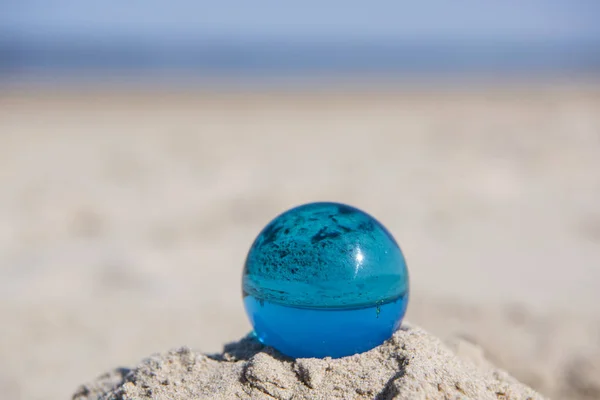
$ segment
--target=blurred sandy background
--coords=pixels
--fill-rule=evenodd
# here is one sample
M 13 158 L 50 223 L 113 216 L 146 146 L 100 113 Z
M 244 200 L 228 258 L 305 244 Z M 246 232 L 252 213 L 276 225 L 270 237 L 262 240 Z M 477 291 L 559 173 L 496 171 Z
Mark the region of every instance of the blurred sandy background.
M 407 318 L 441 336 L 459 335 L 481 345 L 490 359 L 526 383 L 555 398 L 600 399 L 600 47 L 599 5 L 589 0 L 479 3 L 469 0 L 453 4 L 432 0 L 405 7 L 386 0 L 375 10 L 355 2 L 306 2 L 291 7 L 270 0 L 268 6 L 183 1 L 177 8 L 154 0 L 143 3 L 50 1 L 29 0 L 0 3 L 0 399 L 67 399 L 79 385 L 116 366 L 132 366 L 147 355 L 184 345 L 211 353 L 250 331 L 241 303 L 240 277 L 246 252 L 261 228 L 278 213 L 304 202 L 325 200 L 349 203 L 374 215 L 392 231 L 407 255 L 413 293 Z
M 65 398 L 81 383 L 114 366 L 131 365 L 151 353 L 185 344 L 207 351 L 218 351 L 224 342 L 236 340 L 250 329 L 240 302 L 240 275 L 246 251 L 259 230 L 276 214 L 299 203 L 317 200 L 343 201 L 372 212 L 392 230 L 407 255 L 412 280 L 411 318 L 441 335 L 459 333 L 476 337 L 510 370 L 535 385 L 557 385 L 554 369 L 562 371 L 573 357 L 599 350 L 600 337 L 598 330 L 600 254 L 600 89 L 593 87 L 482 89 L 461 92 L 387 92 L 222 94 L 158 93 L 3 94 L 0 101 L 0 214 L 1 225 L 0 338 L 0 390 L 5 398 Z

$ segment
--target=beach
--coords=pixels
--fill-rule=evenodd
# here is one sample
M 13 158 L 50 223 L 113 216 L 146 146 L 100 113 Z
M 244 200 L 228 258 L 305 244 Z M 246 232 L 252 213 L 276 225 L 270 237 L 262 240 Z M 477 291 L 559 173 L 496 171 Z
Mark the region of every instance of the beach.
M 71 397 L 81 384 L 117 367 L 133 367 L 152 354 L 187 346 L 200 353 L 221 353 L 225 344 L 241 340 L 251 329 L 241 302 L 241 272 L 248 247 L 265 224 L 284 210 L 306 202 L 327 200 L 350 204 L 371 213 L 393 233 L 406 256 L 411 280 L 411 298 L 406 319 L 448 342 L 457 337 L 480 346 L 487 359 L 542 394 L 553 398 L 600 399 L 600 200 L 600 85 L 560 85 L 471 87 L 442 89 L 392 88 L 372 90 L 305 91 L 127 90 L 109 88 L 89 90 L 5 91 L 0 94 L 0 316 L 0 394 L 9 399 L 55 399 Z

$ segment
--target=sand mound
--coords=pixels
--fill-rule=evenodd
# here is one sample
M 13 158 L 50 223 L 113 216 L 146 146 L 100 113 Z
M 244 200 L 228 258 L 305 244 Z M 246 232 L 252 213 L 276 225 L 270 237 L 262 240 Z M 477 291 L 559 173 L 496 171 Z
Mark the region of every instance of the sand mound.
M 468 342 L 458 340 L 445 344 L 420 328 L 406 325 L 384 344 L 366 353 L 338 359 L 289 359 L 249 338 L 227 345 L 222 354 L 208 355 L 194 352 L 186 347 L 146 359 L 135 370 L 119 369 L 102 376 L 94 382 L 79 388 L 73 399 L 227 399 L 241 398 L 258 399 L 484 399 L 542 399 L 541 395 L 520 383 L 505 372 L 494 367 L 485 359 L 480 348 Z

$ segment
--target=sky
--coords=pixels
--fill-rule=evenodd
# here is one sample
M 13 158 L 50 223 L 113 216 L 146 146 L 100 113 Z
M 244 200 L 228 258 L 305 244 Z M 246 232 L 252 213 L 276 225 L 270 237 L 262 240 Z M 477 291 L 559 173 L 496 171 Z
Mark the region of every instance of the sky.
M 268 0 L 256 2 L 225 0 L 216 1 L 184 0 L 170 2 L 153 0 L 97 0 L 83 1 L 61 0 L 1 0 L 0 5 L 0 34 L 8 41 L 17 38 L 25 41 L 77 39 L 186 41 L 209 40 L 216 38 L 225 38 L 234 40 L 293 41 L 455 41 L 600 41 L 600 0 L 531 0 L 525 1 L 501 0 L 425 0 L 412 2 L 383 0 L 376 2 L 345 0 L 287 2 Z
M 0 78 L 6 79 L 45 72 L 114 70 L 145 71 L 185 70 L 194 74 L 258 72 L 262 74 L 353 71 L 392 71 L 396 73 L 431 71 L 520 70 L 600 71 L 600 0 L 461 0 L 381 1 L 373 2 L 342 0 L 288 2 L 265 0 L 257 2 L 226 0 L 213 1 L 195 0 L 164 1 L 152 0 L 0 0 Z

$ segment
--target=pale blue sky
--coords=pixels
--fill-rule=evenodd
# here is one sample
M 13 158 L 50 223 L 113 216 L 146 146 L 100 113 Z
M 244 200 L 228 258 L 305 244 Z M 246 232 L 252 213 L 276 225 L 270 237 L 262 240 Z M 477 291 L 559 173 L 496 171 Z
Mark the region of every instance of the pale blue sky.
M 193 0 L 166 1 L 160 0 L 0 0 L 0 77 L 5 79 L 61 71 L 94 73 L 100 71 L 170 71 L 179 76 L 185 71 L 193 76 L 206 76 L 210 73 L 275 75 L 348 72 L 391 73 L 459 73 L 513 71 L 533 73 L 554 71 L 563 73 L 600 72 L 600 0 L 437 0 L 403 1 L 382 0 L 374 2 L 339 0 L 288 2 L 272 0 L 251 1 L 219 0 L 215 1 Z
M 383 1 L 371 2 L 344 0 L 288 2 L 269 0 L 251 2 L 226 0 L 212 1 L 105 0 L 100 1 L 46 0 L 0 0 L 0 32 L 6 41 L 16 37 L 22 40 L 71 39 L 113 39 L 177 41 L 188 40 L 209 40 L 215 37 L 239 39 L 306 41 L 477 41 L 600 41 L 600 0 L 530 0 L 526 1 L 504 0 L 463 0 Z

